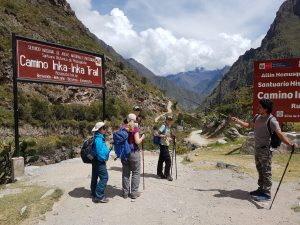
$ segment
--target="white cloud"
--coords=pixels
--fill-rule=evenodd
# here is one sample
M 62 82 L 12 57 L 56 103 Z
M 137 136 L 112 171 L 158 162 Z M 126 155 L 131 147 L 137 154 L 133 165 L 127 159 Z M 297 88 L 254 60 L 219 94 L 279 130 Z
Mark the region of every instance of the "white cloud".
M 198 22 L 192 20 L 194 17 L 184 20 L 181 14 L 178 14 L 177 27 L 174 32 L 178 35 L 175 36 L 173 32 L 165 27 L 158 26 L 155 28 L 148 28 L 141 31 L 136 31 L 128 18 L 122 10 L 115 8 L 109 14 L 101 15 L 99 11 L 93 10 L 90 0 L 67 0 L 75 11 L 78 18 L 95 34 L 102 40 L 111 46 L 125 58 L 134 58 L 158 75 L 162 75 L 190 70 L 200 66 L 209 69 L 221 68 L 226 65 L 230 65 L 242 54 L 251 47 L 257 47 L 262 38 L 260 35 L 253 43 L 250 39 L 244 37 L 243 32 L 239 33 L 232 33 L 225 31 L 230 29 L 220 29 L 219 32 L 213 31 L 207 31 L 208 36 L 198 37 L 190 33 L 188 38 L 183 36 L 184 32 L 178 32 L 179 29 L 187 30 L 189 26 Z M 164 17 L 165 23 L 170 25 L 169 27 L 175 27 L 174 20 L 171 25 L 171 21 L 168 17 Z M 154 9 L 150 8 L 154 5 L 144 2 L 151 13 Z M 222 20 L 220 16 L 216 15 L 217 20 Z M 162 15 L 155 15 L 162 20 Z M 134 5 L 127 5 L 128 9 Z M 201 33 L 193 26 L 194 30 Z M 187 24 L 182 23 L 187 20 Z M 203 29 L 208 29 L 206 25 Z M 169 11 L 164 14 L 168 15 Z

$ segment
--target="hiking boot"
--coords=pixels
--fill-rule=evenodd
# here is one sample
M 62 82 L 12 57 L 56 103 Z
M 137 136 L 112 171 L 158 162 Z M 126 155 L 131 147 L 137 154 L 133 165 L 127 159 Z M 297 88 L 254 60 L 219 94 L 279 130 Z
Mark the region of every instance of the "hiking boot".
M 105 198 L 100 199 L 96 198 L 93 198 L 93 202 L 96 203 L 108 203 L 109 201 L 109 199 L 108 199 L 104 197 Z
M 169 175 L 166 179 L 169 181 L 173 181 L 173 178 Z
M 252 196 L 257 196 L 262 194 L 264 193 L 260 190 L 259 189 L 255 190 L 248 193 Z
M 130 198 L 135 199 L 139 197 L 140 197 L 141 193 L 139 192 L 134 192 L 136 193 L 131 193 L 130 196 Z
M 157 175 L 159 179 L 166 179 L 166 176 L 162 174 L 158 174 L 160 175 Z
M 122 196 L 125 200 L 126 199 L 128 198 L 128 193 L 123 193 Z
M 270 201 L 271 200 L 271 196 L 263 193 L 262 194 L 255 196 L 254 195 L 254 200 L 260 202 Z

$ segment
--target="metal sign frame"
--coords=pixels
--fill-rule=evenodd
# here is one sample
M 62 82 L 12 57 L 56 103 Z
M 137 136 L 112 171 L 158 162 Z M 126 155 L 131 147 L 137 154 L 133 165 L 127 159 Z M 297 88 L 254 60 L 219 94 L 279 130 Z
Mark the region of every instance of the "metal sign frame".
M 14 33 L 12 33 L 12 56 L 13 63 L 12 61 L 13 69 L 13 85 L 14 107 L 14 118 L 15 140 L 15 156 L 20 157 L 19 134 L 19 118 L 18 95 L 18 87 L 17 83 L 19 82 L 36 83 L 40 83 L 56 85 L 69 86 L 75 86 L 80 87 L 93 88 L 102 89 L 103 109 L 102 107 L 103 113 L 103 122 L 105 119 L 105 94 L 106 90 L 105 83 L 105 59 L 103 54 L 99 54 L 78 49 L 52 43 L 46 42 L 41 41 L 25 37 L 17 35 Z M 36 44 L 48 46 L 64 50 L 71 51 L 98 57 L 102 60 L 101 72 L 102 80 L 102 86 L 94 85 L 89 85 L 79 84 L 64 82 L 65 83 L 47 81 L 45 80 L 23 79 L 18 77 L 18 73 L 17 66 L 18 65 L 17 58 L 17 41 L 20 40 L 34 43 Z

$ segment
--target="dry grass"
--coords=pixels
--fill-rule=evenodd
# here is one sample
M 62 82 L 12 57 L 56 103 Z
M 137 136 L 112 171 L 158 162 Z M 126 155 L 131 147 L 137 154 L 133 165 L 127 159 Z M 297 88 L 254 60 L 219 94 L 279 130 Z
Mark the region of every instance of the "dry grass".
M 225 145 L 217 144 L 213 144 L 201 149 L 193 152 L 193 155 L 189 154 L 192 159 L 195 169 L 202 170 L 211 170 L 216 169 L 216 163 L 219 161 L 229 164 L 237 166 L 239 172 L 243 172 L 248 174 L 252 176 L 256 176 L 257 174 L 253 155 L 248 155 L 240 154 L 238 149 L 231 154 L 227 154 L 234 150 L 239 148 L 243 140 L 238 140 L 240 141 L 224 144 Z M 282 175 L 287 163 L 290 154 L 277 154 L 275 153 L 273 157 L 272 170 L 273 180 L 279 181 Z M 300 169 L 299 165 L 300 163 L 300 153 L 294 153 L 290 162 L 283 181 L 295 181 L 299 179 Z
M 28 186 L 23 183 L 18 182 L 5 188 L 0 188 L 3 190 L 12 190 L 18 189 L 19 193 L 4 195 L 0 200 L 0 213 L 1 211 L 0 220 L 0 224 L 13 225 L 19 224 L 24 221 L 32 219 L 44 214 L 52 209 L 54 202 L 58 201 L 63 193 L 62 189 L 55 189 L 51 195 L 41 199 L 41 197 L 50 189 L 45 187 L 33 185 Z M 26 206 L 26 209 L 22 215 L 21 213 L 21 209 Z

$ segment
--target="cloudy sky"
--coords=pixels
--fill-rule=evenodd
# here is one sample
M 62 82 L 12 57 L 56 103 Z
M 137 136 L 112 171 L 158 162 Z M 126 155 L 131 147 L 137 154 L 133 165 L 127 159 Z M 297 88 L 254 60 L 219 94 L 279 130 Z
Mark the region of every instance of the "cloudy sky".
M 258 47 L 274 19 L 277 11 L 284 0 L 253 0 L 249 1 L 243 0 L 67 0 L 80 20 L 99 38 L 112 47 L 125 58 L 134 58 L 158 75 L 166 75 L 191 70 L 197 67 L 203 67 L 207 69 L 221 68 L 227 65 L 231 65 L 248 49 Z

